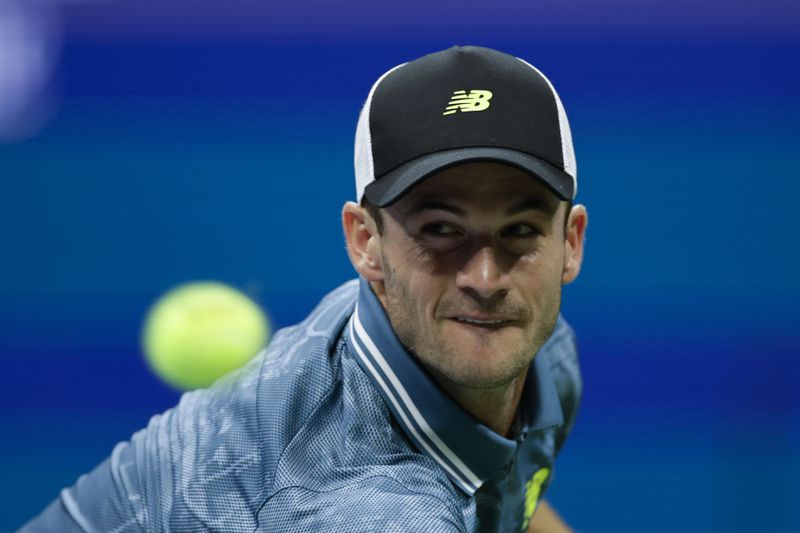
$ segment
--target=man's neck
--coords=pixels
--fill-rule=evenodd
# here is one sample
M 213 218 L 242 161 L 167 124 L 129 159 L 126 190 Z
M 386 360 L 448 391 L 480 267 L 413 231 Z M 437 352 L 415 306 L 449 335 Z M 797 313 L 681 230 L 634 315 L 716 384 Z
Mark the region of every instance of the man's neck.
M 527 373 L 527 369 L 510 383 L 492 388 L 476 388 L 464 387 L 453 383 L 432 371 L 432 374 L 437 382 L 458 404 L 479 421 L 500 435 L 509 437 L 523 390 Z

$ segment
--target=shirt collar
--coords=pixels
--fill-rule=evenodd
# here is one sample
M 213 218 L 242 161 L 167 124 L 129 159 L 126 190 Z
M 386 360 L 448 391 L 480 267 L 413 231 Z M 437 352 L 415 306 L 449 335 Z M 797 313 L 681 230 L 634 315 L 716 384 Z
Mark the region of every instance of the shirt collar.
M 402 345 L 393 330 L 381 304 L 363 277 L 360 281 L 358 303 L 348 325 L 347 341 L 356 360 L 375 385 L 407 435 L 418 448 L 441 466 L 457 486 L 471 496 L 492 475 L 512 461 L 517 448 L 517 442 L 500 436 L 468 414 L 437 385 Z M 547 364 L 536 356 L 527 377 L 520 412 L 523 437 L 528 431 L 561 424 L 563 419 L 556 389 Z

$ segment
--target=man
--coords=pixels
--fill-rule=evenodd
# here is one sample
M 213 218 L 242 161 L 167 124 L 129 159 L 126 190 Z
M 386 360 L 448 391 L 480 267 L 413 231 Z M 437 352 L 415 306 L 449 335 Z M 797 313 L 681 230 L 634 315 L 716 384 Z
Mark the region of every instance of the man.
M 571 204 L 576 190 L 573 144 L 563 105 L 547 79 L 532 66 L 509 55 L 479 47 L 455 47 L 396 67 L 383 75 L 371 89 L 357 126 L 355 154 L 357 201 L 345 204 L 342 216 L 348 254 L 360 278 L 335 290 L 299 325 L 279 331 L 266 351 L 246 367 L 208 389 L 185 394 L 177 407 L 153 418 L 146 428 L 115 448 L 109 459 L 68 489 L 22 531 L 525 531 L 566 531 L 566 526 L 540 498 L 552 480 L 553 462 L 573 424 L 581 391 L 573 332 L 559 316 L 561 286 L 574 280 L 580 271 L 587 216 L 583 206 Z

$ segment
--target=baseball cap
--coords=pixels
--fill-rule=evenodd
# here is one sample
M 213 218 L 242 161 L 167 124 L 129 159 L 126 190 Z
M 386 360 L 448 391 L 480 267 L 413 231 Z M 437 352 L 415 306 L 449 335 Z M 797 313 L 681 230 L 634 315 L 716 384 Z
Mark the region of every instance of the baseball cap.
M 562 200 L 573 200 L 577 189 L 577 170 L 570 128 L 563 105 L 552 84 L 537 68 L 522 59 L 488 48 L 473 46 L 456 46 L 394 67 L 382 75 L 371 88 L 358 120 L 355 143 L 355 172 L 358 203 L 365 197 L 376 206 L 385 207 L 398 200 L 415 185 L 435 173 L 457 164 L 480 161 L 495 161 L 515 166 L 539 179 Z

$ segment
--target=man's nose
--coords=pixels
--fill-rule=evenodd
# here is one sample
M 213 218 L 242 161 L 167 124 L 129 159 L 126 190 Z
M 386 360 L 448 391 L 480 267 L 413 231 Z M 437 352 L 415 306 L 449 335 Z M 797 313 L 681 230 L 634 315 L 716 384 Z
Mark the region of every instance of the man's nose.
M 502 298 L 509 290 L 509 273 L 503 269 L 498 257 L 498 251 L 488 245 L 480 248 L 469 258 L 458 272 L 456 282 L 458 287 L 483 303 L 492 303 L 487 301 Z

